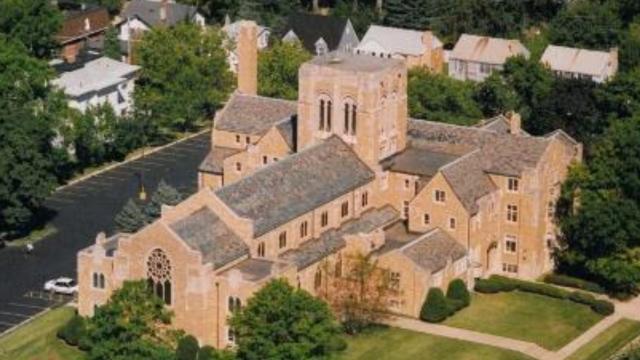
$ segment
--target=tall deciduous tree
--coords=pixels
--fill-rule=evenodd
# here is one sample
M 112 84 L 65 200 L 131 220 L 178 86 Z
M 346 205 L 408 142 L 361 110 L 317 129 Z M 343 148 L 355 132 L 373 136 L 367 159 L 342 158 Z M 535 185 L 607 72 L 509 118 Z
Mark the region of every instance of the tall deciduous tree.
M 58 32 L 62 24 L 62 15 L 58 9 L 48 0 L 2 0 L 0 3 L 0 33 L 6 34 L 9 38 L 17 40 L 23 43 L 28 50 L 36 57 L 47 57 L 56 46 L 54 37 Z
M 106 31 L 104 43 L 104 55 L 110 58 L 115 60 L 120 61 L 122 57 L 120 49 L 120 43 L 118 39 L 118 34 L 116 28 L 112 26 Z
M 237 335 L 237 355 L 239 359 L 257 360 L 266 359 L 299 359 L 322 358 L 327 357 L 332 352 L 332 345 L 336 340 L 340 332 L 338 326 L 326 304 L 303 290 L 293 288 L 284 280 L 274 280 L 267 284 L 250 298 L 246 306 L 234 314 L 230 320 L 230 325 Z
M 517 105 L 517 95 L 513 89 L 509 86 L 499 73 L 493 73 L 484 81 L 477 85 L 473 97 L 480 107 L 485 117 L 491 117 L 515 109 Z
M 240 2 L 238 16 L 244 19 L 251 19 L 264 26 L 270 27 L 275 33 L 279 33 L 284 30 L 288 16 L 297 11 L 302 11 L 301 1 L 297 0 L 244 0 Z
M 377 262 L 369 257 L 361 254 L 353 254 L 343 258 L 334 264 L 326 263 L 323 267 L 327 284 L 320 289 L 320 297 L 327 301 L 347 332 L 353 334 L 359 332 L 368 326 L 378 322 L 384 318 L 387 311 L 387 304 L 395 289 L 391 284 L 388 272 L 378 266 Z
M 574 47 L 582 47 L 608 50 L 609 47 L 617 46 L 621 37 L 622 23 L 618 15 L 618 11 L 617 4 L 613 1 L 600 1 L 583 0 L 577 1 L 566 7 L 551 21 L 549 30 L 549 37 L 552 43 L 559 45 L 564 45 Z
M 258 71 L 258 91 L 261 95 L 266 96 L 294 100 L 298 98 L 298 72 L 300 65 L 312 57 L 298 42 L 278 42 L 268 49 L 264 50 L 259 54 Z
M 55 135 L 53 129 L 59 125 L 61 113 L 66 105 L 59 94 L 52 92 L 48 85 L 52 75 L 46 63 L 31 57 L 23 45 L 0 35 L 0 109 L 0 175 L 0 233 L 12 233 L 26 230 L 47 197 L 57 184 L 56 171 L 56 149 L 51 146 Z
M 208 29 L 204 31 L 198 26 L 191 24 L 180 24 L 172 28 L 158 27 L 145 34 L 137 49 L 141 70 L 139 81 L 134 94 L 136 109 L 139 116 L 154 122 L 166 130 L 192 130 L 200 120 L 210 117 L 227 97 L 233 84 L 233 77 L 229 69 L 226 53 L 223 47 L 223 36 L 218 30 Z

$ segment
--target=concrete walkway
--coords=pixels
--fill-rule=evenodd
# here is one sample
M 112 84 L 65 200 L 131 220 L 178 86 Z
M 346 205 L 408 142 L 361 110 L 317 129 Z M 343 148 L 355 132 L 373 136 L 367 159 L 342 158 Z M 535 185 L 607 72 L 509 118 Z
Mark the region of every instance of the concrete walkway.
M 458 328 L 435 324 L 428 323 L 415 319 L 400 317 L 392 317 L 387 320 L 386 324 L 396 327 L 414 331 L 487 345 L 513 351 L 519 352 L 536 359 L 543 360 L 561 360 L 565 359 L 584 345 L 588 343 L 619 320 L 623 318 L 623 314 L 617 312 L 614 314 L 605 318 L 593 326 L 581 335 L 556 352 L 545 349 L 535 343 Z

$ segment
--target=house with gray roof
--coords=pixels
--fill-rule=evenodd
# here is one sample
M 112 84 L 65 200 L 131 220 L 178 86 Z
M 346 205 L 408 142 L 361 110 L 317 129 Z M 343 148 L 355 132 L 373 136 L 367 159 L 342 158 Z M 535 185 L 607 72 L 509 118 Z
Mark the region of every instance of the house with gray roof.
M 304 48 L 312 54 L 317 55 L 322 55 L 334 51 L 352 52 L 357 46 L 360 41 L 350 20 L 348 19 L 322 15 L 302 13 L 294 13 L 288 19 L 283 33 L 282 40 L 288 42 L 297 41 L 301 43 Z

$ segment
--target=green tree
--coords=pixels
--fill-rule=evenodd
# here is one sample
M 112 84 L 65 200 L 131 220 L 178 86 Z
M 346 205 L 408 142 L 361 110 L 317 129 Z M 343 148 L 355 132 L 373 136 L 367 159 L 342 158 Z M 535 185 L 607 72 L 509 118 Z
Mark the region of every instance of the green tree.
M 93 317 L 88 320 L 87 329 L 87 335 L 89 350 L 88 356 L 90 360 L 117 360 L 142 359 L 174 360 L 175 356 L 172 350 L 175 346 L 175 334 L 166 328 L 171 321 L 172 314 L 165 306 L 164 302 L 152 294 L 145 281 L 126 281 L 122 287 L 114 292 L 107 303 L 97 309 Z
M 293 288 L 283 279 L 271 281 L 249 299 L 247 306 L 234 314 L 230 320 L 230 325 L 235 331 L 237 335 L 237 355 L 239 359 L 304 359 L 329 357 L 332 347 L 331 345 L 340 334 L 339 328 L 326 304 L 303 290 Z
M 471 300 L 469 292 L 463 280 L 459 279 L 454 279 L 448 285 L 446 297 L 451 300 L 458 301 L 465 307 L 469 305 Z
M 163 27 L 155 28 L 144 35 L 137 50 L 142 69 L 134 95 L 135 104 L 137 108 L 137 116 L 153 122 L 164 130 L 187 130 L 195 128 L 200 120 L 211 117 L 215 111 L 227 97 L 233 84 L 233 77 L 229 69 L 226 53 L 223 47 L 223 36 L 219 30 L 211 29 L 203 32 L 198 26 L 184 23 L 171 28 Z
M 157 189 L 152 196 L 150 202 L 145 206 L 144 211 L 145 214 L 151 221 L 156 218 L 160 217 L 162 205 L 174 206 L 180 203 L 183 199 L 182 195 L 174 188 L 166 183 L 164 180 L 161 180 L 158 185 Z
M 244 0 L 239 3 L 238 16 L 243 19 L 248 19 L 253 20 L 262 25 L 271 28 L 275 34 L 284 31 L 287 19 L 292 13 L 303 10 L 299 0 L 280 0 L 276 1 L 270 0 Z
M 383 5 L 385 14 L 384 22 L 388 25 L 395 27 L 409 28 L 414 29 L 425 29 L 429 23 L 424 18 L 426 6 L 428 5 L 426 0 L 385 0 Z
M 449 316 L 450 312 L 445 296 L 440 288 L 430 288 L 427 295 L 426 299 L 421 310 L 420 317 L 423 321 L 434 323 L 442 322 L 444 320 Z
M 76 111 L 72 119 L 73 124 L 72 129 L 72 135 L 75 154 L 81 167 L 96 165 L 112 159 L 113 148 L 116 141 L 116 136 L 118 119 L 112 107 L 107 103 L 87 109 L 84 113 Z
M 258 91 L 260 95 L 292 100 L 296 100 L 298 96 L 298 71 L 301 64 L 309 60 L 311 56 L 302 46 L 299 42 L 278 42 L 268 49 L 264 50 L 259 54 L 258 65 Z
M 408 91 L 409 112 L 411 117 L 456 124 L 467 125 L 475 123 L 483 116 L 478 104 L 473 100 L 474 82 L 463 82 L 449 77 L 443 74 L 434 74 L 425 69 L 414 69 L 409 72 Z
M 200 350 L 198 342 L 196 338 L 190 335 L 188 335 L 181 338 L 178 342 L 176 353 L 176 360 L 200 360 L 198 357 L 199 350 Z
M 366 32 L 371 24 L 379 22 L 381 18 L 375 8 L 375 7 L 370 4 L 366 4 L 359 1 L 337 0 L 331 16 L 333 16 L 350 19 L 357 34 L 362 37 Z
M 127 202 L 120 212 L 116 215 L 115 219 L 116 227 L 121 231 L 129 233 L 133 233 L 143 227 L 147 222 L 147 218 L 143 212 L 138 204 L 132 199 L 127 201 Z
M 118 36 L 117 29 L 112 26 L 106 31 L 104 43 L 104 55 L 110 58 L 115 60 L 120 61 L 121 59 L 120 43 L 117 36 Z
M 0 109 L 0 151 L 0 202 L 0 234 L 8 233 L 13 234 L 27 230 L 36 217 L 45 199 L 57 185 L 57 158 L 64 155 L 64 151 L 51 146 L 56 136 L 54 130 L 61 122 L 60 116 L 67 107 L 60 94 L 52 91 L 48 85 L 52 75 L 46 63 L 31 57 L 22 44 L 0 35 Z
M 622 29 L 622 23 L 618 15 L 618 11 L 617 4 L 613 1 L 603 1 L 581 0 L 573 2 L 570 6 L 566 6 L 551 22 L 549 28 L 549 36 L 550 40 L 553 44 L 598 49 L 607 49 L 617 45 L 620 41 Z
M 626 118 L 636 114 L 640 113 L 640 68 L 636 68 L 632 70 L 618 73 L 611 81 L 607 82 L 604 86 L 597 89 L 598 107 L 603 116 L 614 118 Z
M 210 346 L 202 346 L 198 352 L 197 357 L 198 360 L 233 360 L 236 358 L 234 353 L 228 350 L 217 350 Z
M 518 99 L 515 92 L 506 82 L 498 72 L 492 74 L 484 81 L 478 84 L 473 95 L 473 98 L 480 108 L 485 117 L 491 117 L 505 113 L 516 108 Z
M 4 0 L 0 2 L 0 33 L 6 34 L 8 38 L 14 39 L 22 42 L 32 55 L 41 58 L 49 56 L 52 50 L 57 47 L 54 37 L 58 32 L 62 24 L 62 15 L 58 9 L 48 0 Z

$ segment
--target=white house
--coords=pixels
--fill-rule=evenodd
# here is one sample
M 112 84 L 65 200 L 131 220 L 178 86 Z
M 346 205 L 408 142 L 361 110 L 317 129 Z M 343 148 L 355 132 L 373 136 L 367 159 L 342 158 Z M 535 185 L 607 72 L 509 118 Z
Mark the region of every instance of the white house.
M 449 56 L 449 76 L 461 80 L 483 81 L 487 77 L 495 70 L 501 70 L 509 57 L 521 55 L 527 58 L 531 55 L 520 41 L 513 39 L 505 39 L 482 36 L 462 34 Z
M 566 47 L 553 45 L 549 45 L 546 49 L 540 61 L 554 72 L 558 77 L 587 79 L 599 83 L 606 82 L 616 74 L 618 69 L 618 48 L 613 48 L 608 52 Z
M 145 32 L 158 25 L 173 26 L 181 22 L 191 22 L 203 27 L 205 26 L 205 19 L 203 15 L 199 13 L 197 7 L 178 3 L 172 0 L 132 0 L 125 5 L 117 22 L 118 32 L 118 38 L 121 44 L 121 50 L 123 54 L 123 61 L 128 61 L 133 41 Z
M 140 66 L 131 65 L 105 57 L 100 57 L 78 66 L 72 70 L 61 73 L 58 78 L 53 81 L 53 85 L 63 90 L 69 100 L 70 107 L 75 108 L 83 112 L 89 107 L 107 103 L 111 105 L 117 115 L 124 115 L 132 109 L 132 95 L 135 85 L 135 78 Z
M 232 43 L 236 44 L 242 20 L 238 20 L 232 23 L 227 15 L 225 19 L 225 23 L 222 29 Z M 271 32 L 268 28 L 261 26 L 257 26 L 257 47 L 259 51 L 265 49 L 268 45 Z M 234 45 L 228 55 L 228 60 L 231 70 L 237 74 L 238 58 Z

